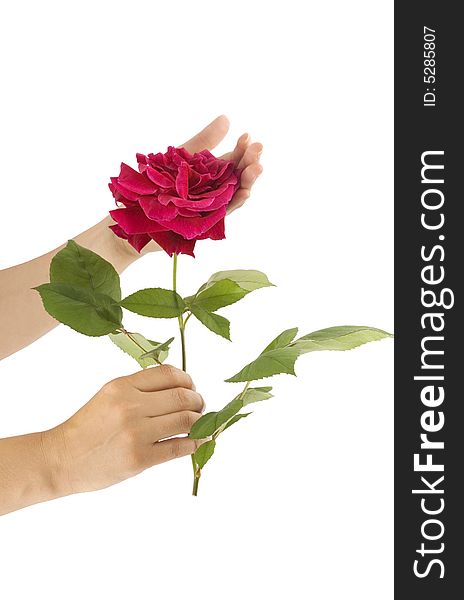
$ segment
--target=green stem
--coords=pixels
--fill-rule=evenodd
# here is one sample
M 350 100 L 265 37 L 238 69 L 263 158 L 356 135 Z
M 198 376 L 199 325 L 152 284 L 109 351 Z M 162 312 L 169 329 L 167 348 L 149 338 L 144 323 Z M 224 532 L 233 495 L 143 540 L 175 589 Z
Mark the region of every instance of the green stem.
M 196 471 L 194 478 L 192 493 L 193 496 L 197 496 L 198 492 L 198 487 L 201 474 L 201 472 L 202 471 L 198 470 L 198 474 Z
M 239 400 L 242 400 L 251 383 L 251 381 L 247 381 L 239 397 Z
M 185 332 L 185 323 L 181 314 L 178 318 L 179 329 L 180 333 L 182 352 L 182 370 L 186 371 L 186 355 Z M 173 291 L 177 293 L 177 255 L 175 252 L 173 255 Z
M 193 470 L 193 484 L 192 495 L 197 497 L 198 491 L 199 482 L 201 475 L 201 470 L 196 463 L 194 455 L 192 453 L 191 457 Z M 252 381 L 247 381 L 239 396 L 239 400 L 242 400 L 248 389 Z M 212 438 L 214 442 L 223 430 L 221 427 L 215 434 L 213 434 Z
M 186 371 L 186 354 L 185 331 L 185 325 L 190 315 L 190 313 L 184 321 L 182 314 L 178 318 L 179 330 L 180 334 L 182 351 L 182 370 Z M 197 495 L 199 479 L 201 474 L 201 471 L 196 464 L 196 462 L 193 453 L 191 457 L 194 479 L 193 489 L 192 493 L 195 497 Z M 173 255 L 173 275 L 172 279 L 173 291 L 177 293 L 177 260 L 178 256 L 175 252 Z
M 197 465 L 193 453 L 191 456 L 193 471 L 194 478 L 193 483 L 192 495 L 197 496 L 198 489 L 198 485 L 201 474 L 201 470 Z

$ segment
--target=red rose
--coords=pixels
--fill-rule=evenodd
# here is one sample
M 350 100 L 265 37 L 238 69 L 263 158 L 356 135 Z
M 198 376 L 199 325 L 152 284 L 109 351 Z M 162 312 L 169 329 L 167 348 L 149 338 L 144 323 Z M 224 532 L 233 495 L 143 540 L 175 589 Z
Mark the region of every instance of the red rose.
M 118 225 L 110 226 L 114 233 L 125 239 L 139 252 L 152 239 L 170 255 L 184 253 L 192 256 L 196 241 L 203 239 L 224 239 L 224 219 L 227 207 L 240 183 L 240 174 L 234 162 L 217 159 L 207 149 L 192 155 L 183 148 L 175 148 L 170 146 L 165 154 L 137 154 L 139 172 L 122 162 L 119 176 L 112 178 L 109 187 L 118 206 L 125 206 L 109 212 Z

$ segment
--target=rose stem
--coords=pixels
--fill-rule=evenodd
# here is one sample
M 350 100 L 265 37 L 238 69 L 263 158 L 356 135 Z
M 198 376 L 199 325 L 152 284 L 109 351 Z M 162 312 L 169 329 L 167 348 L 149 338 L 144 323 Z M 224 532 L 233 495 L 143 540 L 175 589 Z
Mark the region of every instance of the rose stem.
M 179 328 L 181 340 L 182 352 L 182 370 L 186 372 L 186 358 L 185 331 L 185 323 L 181 314 L 178 318 Z M 173 291 L 177 293 L 177 255 L 175 252 L 173 255 Z
M 192 457 L 192 461 L 194 476 L 192 495 L 197 497 L 198 491 L 198 487 L 201 474 L 201 469 L 197 468 L 193 454 Z M 251 381 L 247 381 L 242 391 L 239 396 L 239 400 L 243 399 L 250 385 Z M 215 441 L 219 435 L 222 431 L 221 430 L 211 437 Z
M 193 496 L 197 496 L 198 492 L 198 486 L 200 478 L 201 472 L 201 470 L 198 470 L 198 475 L 195 471 L 192 494 Z
M 179 328 L 181 340 L 182 352 L 182 370 L 186 371 L 186 356 L 185 333 L 185 325 L 190 315 L 188 315 L 184 322 L 182 314 L 178 318 Z M 194 479 L 193 495 L 197 495 L 199 475 L 197 477 L 197 473 L 201 473 L 197 468 L 196 462 L 193 453 L 191 457 Z M 173 277 L 172 281 L 173 287 L 173 291 L 177 293 L 177 255 L 175 252 L 173 255 Z

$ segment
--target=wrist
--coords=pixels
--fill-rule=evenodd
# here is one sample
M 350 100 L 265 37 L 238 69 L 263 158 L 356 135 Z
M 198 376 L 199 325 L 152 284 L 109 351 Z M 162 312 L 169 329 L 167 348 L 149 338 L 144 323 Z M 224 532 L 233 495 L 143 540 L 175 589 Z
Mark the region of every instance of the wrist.
M 120 273 L 131 264 L 137 260 L 141 255 L 125 240 L 115 235 L 109 227 L 115 223 L 109 215 L 99 222 L 97 226 L 99 230 L 98 234 L 101 244 L 101 250 L 96 252 L 100 254 L 112 263 L 116 270 Z
M 69 495 L 73 493 L 69 475 L 69 458 L 67 454 L 66 445 L 63 431 L 61 425 L 49 430 L 38 433 L 39 439 L 40 449 L 43 459 L 43 475 L 44 487 L 47 491 L 48 499 L 52 499 Z

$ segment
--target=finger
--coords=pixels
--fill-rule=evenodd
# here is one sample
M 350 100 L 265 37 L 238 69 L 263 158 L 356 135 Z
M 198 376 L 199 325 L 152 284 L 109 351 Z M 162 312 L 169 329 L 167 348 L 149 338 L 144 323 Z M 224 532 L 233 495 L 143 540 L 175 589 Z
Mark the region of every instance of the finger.
M 241 189 L 245 189 L 250 190 L 252 186 L 263 171 L 263 167 L 260 163 L 256 162 L 251 164 L 242 171 L 240 184 Z
M 140 415 L 146 417 L 156 417 L 182 411 L 191 411 L 199 413 L 203 412 L 205 405 L 204 401 L 201 395 L 194 391 L 187 388 L 178 387 L 158 392 L 153 392 L 144 394 L 140 407 Z
M 193 454 L 200 444 L 203 443 L 203 440 L 194 440 L 187 437 L 183 437 L 179 438 L 174 438 L 158 442 L 153 445 L 153 450 L 150 457 L 152 466 L 158 464 L 177 458 Z
M 227 208 L 227 214 L 231 213 L 235 210 L 243 205 L 250 196 L 250 191 L 247 189 L 241 189 L 236 192 L 233 199 L 229 204 Z
M 240 208 L 250 196 L 250 191 L 252 186 L 263 170 L 262 166 L 258 163 L 254 163 L 246 168 L 242 173 L 241 178 L 241 187 L 235 194 L 232 200 L 227 207 L 227 214 L 229 214 L 238 208 Z
M 247 148 L 250 144 L 250 137 L 248 133 L 243 133 L 238 139 L 235 149 L 231 152 L 229 152 L 221 156 L 220 159 L 225 160 L 232 160 L 238 165 L 245 152 Z
M 192 426 L 201 416 L 199 413 L 191 411 L 181 411 L 150 419 L 145 419 L 141 425 L 141 434 L 143 439 L 150 442 L 154 442 L 182 434 L 188 434 Z
M 245 152 L 238 165 L 238 168 L 241 169 L 246 168 L 248 165 L 258 161 L 263 149 L 263 145 L 260 143 L 251 143 L 247 148 Z
M 206 149 L 211 150 L 220 143 L 227 133 L 229 128 L 229 121 L 225 115 L 221 115 L 214 120 L 200 132 L 182 145 L 188 152 L 193 153 Z
M 163 365 L 156 367 L 152 367 L 135 373 L 127 377 L 128 381 L 137 389 L 143 392 L 153 392 L 180 387 L 194 389 L 194 385 L 190 376 L 185 372 L 170 365 Z

